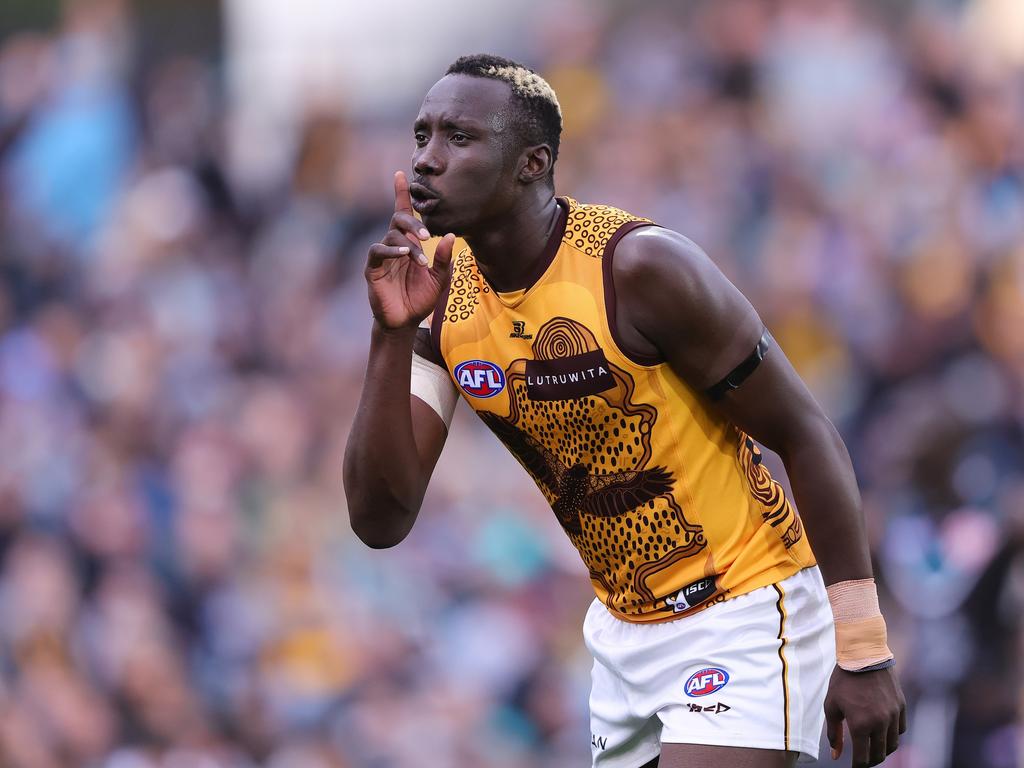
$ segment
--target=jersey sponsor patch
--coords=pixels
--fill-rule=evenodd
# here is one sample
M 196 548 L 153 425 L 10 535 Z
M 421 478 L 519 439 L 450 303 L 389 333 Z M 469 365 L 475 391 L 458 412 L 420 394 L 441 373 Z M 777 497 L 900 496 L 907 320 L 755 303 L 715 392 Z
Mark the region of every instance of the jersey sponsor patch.
M 491 398 L 501 393 L 506 385 L 505 375 L 501 368 L 492 362 L 481 360 L 470 360 L 461 363 L 455 367 L 454 372 L 455 381 L 466 394 L 476 398 Z
M 676 614 L 690 609 L 705 601 L 713 595 L 716 589 L 716 576 L 709 576 L 685 586 L 674 596 L 665 598 L 665 604 L 673 609 Z
M 687 679 L 684 689 L 687 696 L 698 697 L 709 695 L 718 691 L 725 687 L 729 680 L 729 673 L 720 667 L 708 667 L 697 671 Z
M 525 369 L 528 399 L 539 401 L 549 401 L 573 399 L 595 394 L 612 389 L 616 386 L 616 382 L 604 353 L 600 348 L 582 354 L 543 360 L 527 360 Z

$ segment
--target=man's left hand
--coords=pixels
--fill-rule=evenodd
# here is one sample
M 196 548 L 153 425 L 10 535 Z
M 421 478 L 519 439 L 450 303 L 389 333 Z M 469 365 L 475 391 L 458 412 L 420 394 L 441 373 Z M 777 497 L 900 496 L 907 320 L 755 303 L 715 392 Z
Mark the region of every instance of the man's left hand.
M 900 735 L 906 730 L 906 704 L 894 668 L 860 673 L 848 672 L 837 666 L 832 674 L 824 706 L 828 740 L 832 748 L 832 759 L 837 759 L 842 752 L 844 743 L 843 720 L 847 723 L 851 736 L 853 755 L 852 768 L 868 768 L 882 763 L 886 757 L 897 749 Z

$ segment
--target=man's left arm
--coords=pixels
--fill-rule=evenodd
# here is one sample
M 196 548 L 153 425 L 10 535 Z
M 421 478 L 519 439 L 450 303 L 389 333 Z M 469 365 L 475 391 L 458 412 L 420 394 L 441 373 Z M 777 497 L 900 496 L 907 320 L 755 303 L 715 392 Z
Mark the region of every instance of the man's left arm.
M 781 456 L 789 475 L 795 501 L 830 595 L 856 584 L 856 589 L 871 584 L 872 570 L 859 493 L 851 461 L 841 437 L 783 353 L 770 337 L 762 359 L 757 350 L 765 329 L 755 309 L 695 244 L 674 232 L 647 227 L 627 234 L 616 247 L 613 264 L 618 326 L 637 352 L 649 354 L 652 346 L 680 377 L 701 393 L 716 388 L 722 395 L 707 402 L 743 431 Z M 848 672 L 836 666 L 825 703 L 829 739 L 834 755 L 842 751 L 844 718 L 851 732 L 855 767 L 876 765 L 895 749 L 905 726 L 905 702 L 892 667 L 866 672 Z

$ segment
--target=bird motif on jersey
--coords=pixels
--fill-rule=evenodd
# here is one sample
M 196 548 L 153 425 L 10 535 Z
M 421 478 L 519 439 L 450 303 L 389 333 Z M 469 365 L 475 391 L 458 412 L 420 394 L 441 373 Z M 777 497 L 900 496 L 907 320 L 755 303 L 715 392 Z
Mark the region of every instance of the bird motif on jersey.
M 555 500 L 551 507 L 567 534 L 582 535 L 580 512 L 600 517 L 616 517 L 631 511 L 671 491 L 675 480 L 665 467 L 617 472 L 604 475 L 591 475 L 583 463 L 566 466 L 557 456 L 528 434 L 519 429 L 507 420 L 491 412 L 482 411 L 477 414 L 513 454 L 542 488 Z

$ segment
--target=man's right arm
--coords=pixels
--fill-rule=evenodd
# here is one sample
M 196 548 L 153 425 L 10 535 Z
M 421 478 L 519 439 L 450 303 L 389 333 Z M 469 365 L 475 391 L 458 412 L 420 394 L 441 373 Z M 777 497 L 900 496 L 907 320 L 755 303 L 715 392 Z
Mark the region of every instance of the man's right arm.
M 396 545 L 407 535 L 415 520 L 431 475 L 447 437 L 447 426 L 442 416 L 420 398 L 410 394 L 411 385 L 410 362 L 414 351 L 433 365 L 428 329 L 415 327 L 389 330 L 375 322 L 372 333 L 369 360 L 362 394 L 346 450 L 344 478 L 351 524 L 358 537 L 370 547 L 384 548 Z
M 432 471 L 442 450 L 448 426 L 432 407 L 411 393 L 413 351 L 420 333 L 418 353 L 430 360 L 429 330 L 416 327 L 435 307 L 448 280 L 455 235 L 447 234 L 438 242 L 431 262 L 422 251 L 422 244 L 430 235 L 414 216 L 405 173 L 395 173 L 395 210 L 385 237 L 370 247 L 365 272 L 370 306 L 374 319 L 367 369 L 362 394 L 345 451 L 344 482 L 352 528 L 362 541 L 372 548 L 392 547 L 406 537 L 416 518 Z

